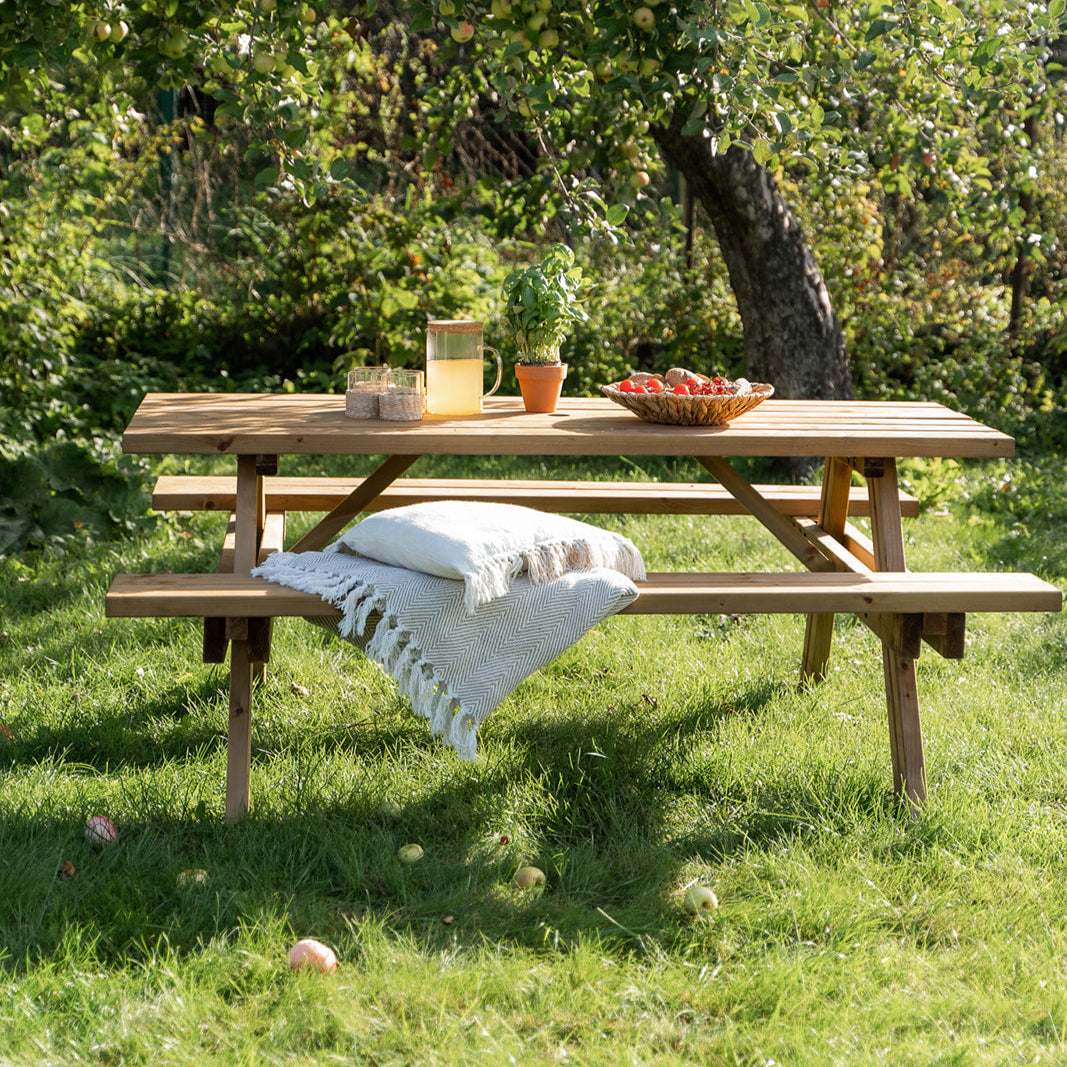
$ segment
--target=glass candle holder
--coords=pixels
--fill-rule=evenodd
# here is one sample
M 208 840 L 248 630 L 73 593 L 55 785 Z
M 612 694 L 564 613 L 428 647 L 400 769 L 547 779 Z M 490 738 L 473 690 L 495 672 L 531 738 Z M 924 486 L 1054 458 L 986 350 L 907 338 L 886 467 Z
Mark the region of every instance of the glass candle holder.
M 384 420 L 395 421 L 418 421 L 422 419 L 425 408 L 424 376 L 423 371 L 398 369 L 390 371 L 385 388 L 379 395 L 379 417 Z
M 347 382 L 345 412 L 347 416 L 357 418 L 379 418 L 379 399 L 387 386 L 389 367 L 360 367 L 348 372 Z

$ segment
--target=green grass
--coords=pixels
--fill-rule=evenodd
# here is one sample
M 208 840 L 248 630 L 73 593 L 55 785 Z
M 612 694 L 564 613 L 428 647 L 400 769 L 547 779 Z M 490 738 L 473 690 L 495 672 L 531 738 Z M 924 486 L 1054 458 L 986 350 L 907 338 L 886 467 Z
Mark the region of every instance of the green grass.
M 104 620 L 103 594 L 114 570 L 211 568 L 220 518 L 174 516 L 143 541 L 0 562 L 0 770 L 0 1063 L 267 1063 L 898 1064 L 1059 1062 L 1067 1058 L 1067 631 L 1064 616 L 972 616 L 963 664 L 924 654 L 917 664 L 930 790 L 928 809 L 912 819 L 893 802 L 879 647 L 857 622 L 839 618 L 830 678 L 811 692 L 795 687 L 804 621 L 800 617 L 612 618 L 519 688 L 482 726 L 479 761 L 463 764 L 433 742 L 381 673 L 347 646 L 294 619 L 278 624 L 267 681 L 254 700 L 253 810 L 241 826 L 224 826 L 226 674 L 199 661 L 199 626 L 184 620 Z M 908 528 L 913 567 L 1029 568 L 1065 586 L 1066 463 L 916 467 L 906 474 L 930 508 Z M 758 569 L 789 561 L 750 521 L 654 517 L 608 520 L 641 544 L 650 567 Z M 342 964 L 329 978 L 290 973 L 286 950 L 302 935 L 330 942 Z M 721 907 L 707 922 L 684 914 L 681 893 L 696 879 L 714 887 Z M 87 816 L 106 811 L 121 828 L 117 844 L 94 850 L 82 837 Z M 524 862 L 547 871 L 544 893 L 522 893 L 510 879 Z M 395 854 L 409 840 L 423 844 L 425 859 L 405 868 Z M 208 871 L 206 884 L 182 884 L 188 869 Z M 613 476 L 644 476 L 622 463 Z

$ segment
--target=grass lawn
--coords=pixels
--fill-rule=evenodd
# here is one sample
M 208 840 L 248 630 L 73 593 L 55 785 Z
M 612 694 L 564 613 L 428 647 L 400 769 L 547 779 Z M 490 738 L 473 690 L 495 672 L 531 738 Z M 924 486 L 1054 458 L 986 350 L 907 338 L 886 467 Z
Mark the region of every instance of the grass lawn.
M 521 686 L 482 726 L 478 762 L 465 764 L 435 743 L 373 663 L 299 619 L 279 622 L 266 682 L 254 699 L 253 809 L 242 825 L 224 826 L 226 673 L 200 662 L 200 626 L 188 620 L 104 620 L 103 595 L 113 571 L 213 569 L 221 518 L 171 515 L 140 540 L 0 561 L 0 1063 L 737 1064 L 996 1064 L 1067 1061 L 1067 616 L 969 616 L 967 659 L 949 663 L 926 651 L 917 664 L 929 779 L 929 806 L 915 819 L 894 804 L 878 642 L 855 620 L 839 618 L 829 680 L 810 692 L 796 688 L 802 617 L 614 617 Z M 916 569 L 1028 569 L 1067 588 L 1067 462 L 914 465 L 905 478 L 928 506 L 909 526 L 909 563 Z M 785 556 L 745 519 L 593 518 L 622 530 L 642 547 L 650 568 L 764 569 Z M 288 946 L 307 935 L 330 943 L 341 963 L 330 977 L 289 971 Z M 713 887 L 721 906 L 706 920 L 687 915 L 681 895 L 695 881 Z M 87 817 L 101 812 L 117 822 L 118 842 L 95 849 L 82 836 Z M 521 891 L 511 878 L 527 862 L 547 872 L 544 891 Z M 408 841 L 423 845 L 424 859 L 405 867 L 396 853 Z

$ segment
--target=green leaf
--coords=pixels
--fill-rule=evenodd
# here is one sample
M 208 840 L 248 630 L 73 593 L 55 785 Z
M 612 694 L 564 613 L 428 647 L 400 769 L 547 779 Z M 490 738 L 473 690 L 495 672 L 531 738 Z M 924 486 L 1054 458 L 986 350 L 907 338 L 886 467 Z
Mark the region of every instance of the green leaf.
M 254 184 L 258 188 L 274 185 L 277 181 L 280 173 L 278 167 L 268 167 L 261 170 L 255 175 Z
M 954 23 L 959 24 L 965 22 L 965 16 L 955 5 L 946 1 L 939 4 L 940 9 L 945 18 Z M 1060 0 L 1061 4 L 1064 0 Z
M 896 23 L 890 20 L 880 18 L 874 20 L 868 28 L 864 38 L 867 43 L 883 35 L 896 28 Z
M 1064 13 L 1066 7 L 1067 9 L 1067 0 L 1050 0 L 1048 7 L 1048 14 L 1050 19 L 1059 19 Z
M 610 226 L 615 227 L 621 226 L 630 211 L 628 205 L 622 204 L 614 204 L 609 208 L 606 216 L 606 220 Z
M 994 58 L 1000 46 L 1000 40 L 996 38 L 988 38 L 983 40 L 977 45 L 972 54 L 971 59 L 973 64 L 983 70 Z

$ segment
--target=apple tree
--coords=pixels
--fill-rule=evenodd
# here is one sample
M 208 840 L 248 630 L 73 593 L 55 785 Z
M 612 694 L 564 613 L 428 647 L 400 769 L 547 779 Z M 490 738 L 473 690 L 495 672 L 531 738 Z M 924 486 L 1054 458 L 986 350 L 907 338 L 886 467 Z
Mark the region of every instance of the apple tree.
M 875 182 L 890 196 L 906 195 L 938 168 L 938 194 L 975 212 L 983 209 L 1019 220 L 1019 202 L 1010 177 L 996 189 L 982 129 L 991 123 L 1012 142 L 1013 173 L 1031 174 L 1038 161 L 1022 133 L 1026 115 L 1049 109 L 1054 93 L 1047 43 L 1065 31 L 1063 0 L 1042 4 L 1013 0 L 955 3 L 945 0 L 809 0 L 777 4 L 748 0 L 690 2 L 593 0 L 572 4 L 549 0 L 494 0 L 490 5 L 444 0 L 408 0 L 412 31 L 450 35 L 456 58 L 435 91 L 434 106 L 446 114 L 459 84 L 475 78 L 483 96 L 527 124 L 578 208 L 597 201 L 587 176 L 633 169 L 639 160 L 638 184 L 655 151 L 665 165 L 681 174 L 714 228 L 743 323 L 747 376 L 774 382 L 783 396 L 844 397 L 852 394 L 842 330 L 822 275 L 782 189 L 782 177 L 803 175 L 809 187 L 821 178 L 828 196 L 834 183 Z

